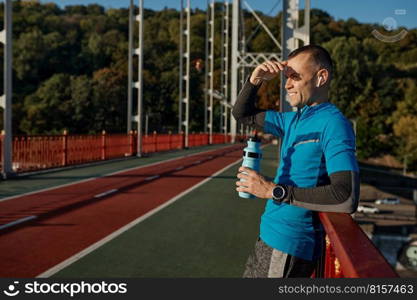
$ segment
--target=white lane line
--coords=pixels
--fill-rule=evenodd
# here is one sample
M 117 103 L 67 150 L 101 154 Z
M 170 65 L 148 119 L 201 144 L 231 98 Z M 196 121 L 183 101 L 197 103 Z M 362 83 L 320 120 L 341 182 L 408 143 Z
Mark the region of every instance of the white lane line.
M 193 163 L 194 165 L 199 164 L 202 162 L 199 160 Z
M 151 176 L 144 179 L 144 180 L 149 181 L 160 177 L 160 175 L 153 175 L 155 176 Z
M 228 148 L 233 146 L 228 145 L 224 147 L 216 149 L 213 149 L 201 152 L 197 152 L 192 154 L 188 154 L 181 156 L 176 157 L 169 159 L 156 162 L 144 165 L 121 170 L 101 176 L 94 177 L 78 181 L 75 181 L 64 184 L 38 190 L 20 194 L 7 197 L 0 199 L 0 202 L 5 201 L 24 196 L 26 196 L 46 191 L 57 189 L 68 186 L 76 184 L 82 183 L 109 176 L 115 175 L 121 173 L 130 171 L 160 164 L 176 160 L 177 159 L 181 159 L 186 157 L 190 157 L 207 153 L 220 150 L 221 149 Z
M 37 218 L 39 216 L 32 215 L 34 216 L 30 216 L 19 219 L 6 224 L 0 226 L 0 230 L 10 227 L 26 222 Z
M 184 166 L 180 166 L 182 167 L 179 167 L 175 169 L 176 171 L 184 169 Z
M 191 192 L 215 177 L 242 160 L 240 157 L 239 159 L 226 166 L 222 169 L 214 173 L 210 176 L 202 181 L 186 190 L 157 207 L 126 225 L 85 249 L 72 256 L 59 264 L 40 274 L 35 277 L 40 278 L 46 278 L 51 276 L 87 255 L 128 230 L 143 221 L 176 201 L 187 194 Z
M 117 189 L 111 189 L 111 190 L 95 195 L 94 198 L 100 198 L 116 192 L 119 190 Z

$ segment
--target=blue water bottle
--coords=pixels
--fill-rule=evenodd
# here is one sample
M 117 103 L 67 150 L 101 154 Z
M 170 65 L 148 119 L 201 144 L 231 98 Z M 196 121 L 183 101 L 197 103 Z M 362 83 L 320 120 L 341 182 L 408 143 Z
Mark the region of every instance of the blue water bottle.
M 248 147 L 244 148 L 243 155 L 243 160 L 242 165 L 243 167 L 247 167 L 254 170 L 258 172 L 260 171 L 260 163 L 262 156 L 262 152 L 260 146 L 261 146 L 261 142 L 259 138 L 257 138 L 256 133 L 255 135 L 249 138 L 247 142 L 247 146 Z M 239 192 L 239 196 L 242 198 L 255 198 L 255 196 L 251 194 L 244 192 Z M 240 179 L 241 183 L 242 182 L 246 181 L 244 179 Z

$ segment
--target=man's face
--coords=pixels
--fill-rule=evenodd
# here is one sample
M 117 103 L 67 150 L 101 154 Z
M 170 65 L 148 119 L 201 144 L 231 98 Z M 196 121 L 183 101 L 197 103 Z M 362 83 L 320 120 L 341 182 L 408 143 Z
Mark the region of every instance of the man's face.
M 300 108 L 304 107 L 307 103 L 314 95 L 317 89 L 317 72 L 319 69 L 317 65 L 311 59 L 309 53 L 301 53 L 294 57 L 289 59 L 287 66 L 284 71 L 284 75 L 285 75 L 287 79 L 285 87 L 289 95 L 289 102 L 292 107 L 296 106 Z

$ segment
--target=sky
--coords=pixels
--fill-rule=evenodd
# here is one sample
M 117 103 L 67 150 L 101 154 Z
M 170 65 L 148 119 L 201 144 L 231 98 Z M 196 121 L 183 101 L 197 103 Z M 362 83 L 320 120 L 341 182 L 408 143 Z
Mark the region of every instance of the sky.
M 318 8 L 324 10 L 337 19 L 347 19 L 352 17 L 363 23 L 376 23 L 380 25 L 395 22 L 395 25 L 410 28 L 417 28 L 417 0 L 311 0 L 311 4 L 312 8 Z M 97 3 L 107 8 L 113 8 L 128 7 L 130 0 L 41 0 L 41 2 L 54 2 L 63 7 L 68 5 Z M 253 9 L 261 11 L 267 14 L 275 7 L 271 14 L 274 15 L 281 9 L 282 4 L 282 0 L 246 0 Z M 144 0 L 145 7 L 155 10 L 160 10 L 165 7 L 178 9 L 180 5 L 180 0 Z M 205 9 L 207 0 L 190 0 L 192 8 L 197 8 Z M 137 6 L 140 0 L 133 0 Z M 302 8 L 305 0 L 300 0 Z M 216 2 L 223 2 L 222 0 Z

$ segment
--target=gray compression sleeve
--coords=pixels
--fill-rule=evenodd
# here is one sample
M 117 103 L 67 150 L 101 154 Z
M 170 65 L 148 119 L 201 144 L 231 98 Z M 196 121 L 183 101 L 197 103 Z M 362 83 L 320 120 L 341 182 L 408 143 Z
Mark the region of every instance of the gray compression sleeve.
M 288 192 L 288 197 L 281 202 L 301 207 L 314 211 L 331 212 L 354 213 L 357 208 L 359 200 L 360 184 L 359 176 L 358 172 L 350 171 L 342 171 L 329 174 L 330 184 L 311 188 L 303 188 L 287 186 Z
M 245 125 L 251 126 L 258 130 L 263 130 L 264 128 L 265 110 L 258 109 L 255 105 L 257 96 L 257 92 L 259 88 L 259 86 L 252 85 L 249 80 L 247 80 L 239 94 L 236 102 L 232 110 L 232 113 L 235 119 Z

